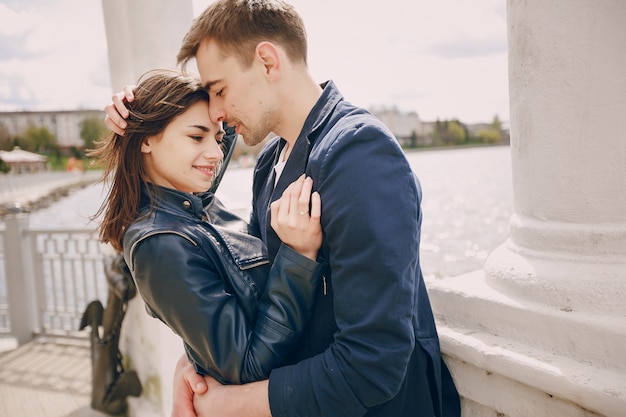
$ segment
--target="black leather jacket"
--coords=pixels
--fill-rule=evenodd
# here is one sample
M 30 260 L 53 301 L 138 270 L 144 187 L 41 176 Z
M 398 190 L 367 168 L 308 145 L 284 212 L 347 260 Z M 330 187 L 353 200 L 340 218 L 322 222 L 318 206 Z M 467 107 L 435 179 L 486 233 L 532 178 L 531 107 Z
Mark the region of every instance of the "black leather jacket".
M 263 241 L 248 234 L 245 222 L 225 209 L 212 192 L 197 196 L 162 187 L 148 186 L 160 197 L 151 204 L 147 187 L 143 187 L 139 219 L 128 227 L 123 238 L 124 257 L 149 312 L 167 325 L 183 339 L 188 356 L 200 373 L 211 375 L 223 383 L 244 383 L 268 378 L 271 369 L 285 364 L 285 359 L 297 343 L 311 312 L 315 293 L 321 281 L 322 266 L 283 245 L 271 267 Z

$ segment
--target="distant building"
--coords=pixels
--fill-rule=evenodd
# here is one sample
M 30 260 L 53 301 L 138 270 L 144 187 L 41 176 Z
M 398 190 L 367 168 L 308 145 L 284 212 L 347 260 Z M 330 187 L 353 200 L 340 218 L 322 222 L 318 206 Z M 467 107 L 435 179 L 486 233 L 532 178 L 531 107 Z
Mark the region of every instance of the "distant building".
M 104 111 L 100 110 L 70 110 L 68 111 L 36 111 L 0 112 L 0 125 L 3 125 L 8 131 L 9 135 L 14 136 L 22 134 L 29 126 L 41 127 L 45 127 L 56 137 L 58 145 L 62 148 L 83 147 L 83 141 L 80 135 L 81 123 L 84 119 L 93 117 L 104 119 Z
M 400 111 L 396 108 L 382 108 L 380 109 L 372 109 L 371 112 L 387 126 L 397 138 L 401 145 L 414 147 L 420 145 L 427 145 L 427 139 L 424 130 L 423 124 L 416 112 L 410 112 L 406 113 Z
M 439 122 L 446 122 L 445 120 L 437 121 L 422 121 L 416 112 L 403 112 L 394 107 L 390 108 L 374 108 L 369 110 L 388 127 L 403 147 L 409 148 L 435 146 L 442 145 L 437 138 L 437 126 Z M 457 120 L 466 131 L 469 136 L 480 137 L 483 132 L 494 128 L 491 123 L 465 124 Z M 501 130 L 501 140 L 496 143 L 504 144 L 508 144 L 510 140 L 508 125 L 507 123 L 502 123 Z M 495 143 L 493 142 L 484 142 L 487 143 Z
M 482 132 L 487 131 L 494 128 L 492 123 L 478 123 L 466 125 L 469 134 L 473 136 L 480 136 Z M 507 123 L 502 123 L 500 127 L 501 137 L 500 144 L 510 144 L 510 134 L 509 129 Z

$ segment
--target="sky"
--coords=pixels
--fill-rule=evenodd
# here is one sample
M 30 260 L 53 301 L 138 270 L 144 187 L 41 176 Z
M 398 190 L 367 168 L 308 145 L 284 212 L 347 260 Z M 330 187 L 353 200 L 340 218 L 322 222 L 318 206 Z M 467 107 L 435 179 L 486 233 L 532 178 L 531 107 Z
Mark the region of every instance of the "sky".
M 403 112 L 417 112 L 423 121 L 454 119 L 467 123 L 491 122 L 496 115 L 505 122 L 509 117 L 507 54 L 506 0 L 289 0 L 304 19 L 309 39 L 308 63 L 313 76 L 321 82 L 332 78 L 346 98 L 353 103 L 368 108 L 396 108 Z M 0 0 L 0 111 L 102 109 L 112 95 L 101 0 Z M 192 0 L 194 13 L 199 14 L 212 0 Z

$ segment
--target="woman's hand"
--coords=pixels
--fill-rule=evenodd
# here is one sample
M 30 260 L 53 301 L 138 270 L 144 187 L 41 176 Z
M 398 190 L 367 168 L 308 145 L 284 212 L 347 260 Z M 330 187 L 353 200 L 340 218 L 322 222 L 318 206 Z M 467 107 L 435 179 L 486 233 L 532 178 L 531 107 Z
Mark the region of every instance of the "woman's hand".
M 134 91 L 136 87 L 135 85 L 128 85 L 124 87 L 123 91 L 117 93 L 112 96 L 112 100 L 105 107 L 105 117 L 104 121 L 107 127 L 120 136 L 124 136 L 124 130 L 127 125 L 125 120 L 129 115 L 129 111 L 125 104 L 134 101 Z
M 279 199 L 271 203 L 271 225 L 278 235 L 281 241 L 297 252 L 313 260 L 317 259 L 317 253 L 322 243 L 322 231 L 320 222 L 321 212 L 321 201 L 319 193 L 312 192 L 313 180 L 303 174 L 299 179 L 290 184 Z

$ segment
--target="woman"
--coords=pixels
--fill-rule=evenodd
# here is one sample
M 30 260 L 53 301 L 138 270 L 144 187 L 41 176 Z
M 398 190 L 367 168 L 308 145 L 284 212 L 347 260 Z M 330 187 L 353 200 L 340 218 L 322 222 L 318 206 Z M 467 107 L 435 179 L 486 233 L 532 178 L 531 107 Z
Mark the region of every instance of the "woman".
M 234 147 L 235 135 L 225 135 L 220 126 L 209 119 L 208 95 L 198 80 L 174 71 L 150 71 L 140 79 L 135 91 L 135 100 L 129 104 L 130 117 L 123 137 L 113 133 L 97 144 L 97 148 L 89 153 L 105 162 L 104 180 L 111 183 L 108 197 L 96 215 L 102 217 L 99 229 L 101 239 L 122 252 L 149 312 L 167 325 L 183 339 L 188 357 L 199 373 L 208 374 L 225 383 L 243 383 L 267 378 L 270 373 L 294 347 L 308 318 L 321 277 L 322 266 L 314 261 L 321 243 L 320 208 L 319 194 L 311 192 L 311 179 L 299 178 L 272 207 L 273 224 L 284 243 L 270 268 L 265 247 L 261 240 L 247 234 L 245 222 L 225 209 L 213 195 Z M 228 151 L 225 163 L 223 149 Z

